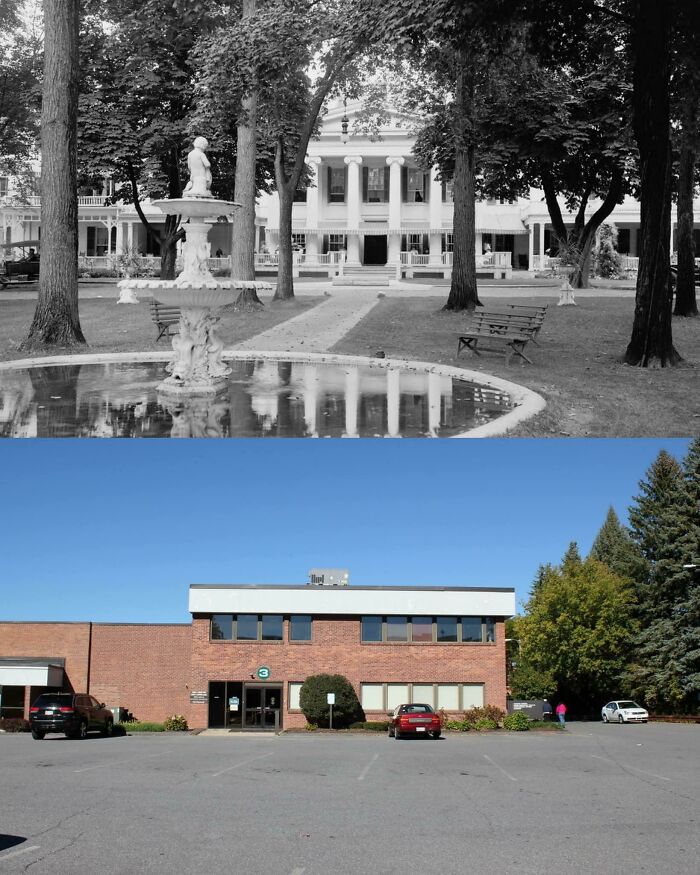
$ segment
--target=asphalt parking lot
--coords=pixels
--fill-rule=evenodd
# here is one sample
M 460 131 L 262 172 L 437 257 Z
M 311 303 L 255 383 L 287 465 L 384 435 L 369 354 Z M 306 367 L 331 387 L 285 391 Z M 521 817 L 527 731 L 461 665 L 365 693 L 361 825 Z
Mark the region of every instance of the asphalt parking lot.
M 565 733 L 511 733 L 450 735 L 439 742 L 428 739 L 392 741 L 383 735 L 198 736 L 158 735 L 72 741 L 53 735 L 38 743 L 27 735 L 0 735 L 0 872 L 63 873 L 229 873 L 308 875 L 319 873 L 491 872 L 546 873 L 629 871 L 656 873 L 697 873 L 700 844 L 700 726 L 571 724 Z

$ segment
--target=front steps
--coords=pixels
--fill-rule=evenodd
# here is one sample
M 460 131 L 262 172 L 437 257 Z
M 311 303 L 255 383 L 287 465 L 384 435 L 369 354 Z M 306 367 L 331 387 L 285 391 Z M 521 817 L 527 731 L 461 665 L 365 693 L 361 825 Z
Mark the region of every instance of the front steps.
M 360 265 L 352 266 L 344 265 L 343 275 L 338 275 L 333 278 L 332 285 L 337 286 L 353 286 L 388 287 L 396 278 L 396 270 L 394 266 L 371 265 Z

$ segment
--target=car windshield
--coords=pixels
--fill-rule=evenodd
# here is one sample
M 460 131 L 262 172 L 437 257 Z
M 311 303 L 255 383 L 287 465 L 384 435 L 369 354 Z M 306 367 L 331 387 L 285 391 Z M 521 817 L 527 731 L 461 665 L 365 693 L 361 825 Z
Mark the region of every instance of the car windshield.
M 621 701 L 617 704 L 620 709 L 639 709 L 640 707 L 638 704 L 632 701 Z
M 425 704 L 410 704 L 402 707 L 401 712 L 404 713 L 432 713 L 432 709 L 429 705 Z
M 69 693 L 44 693 L 38 697 L 34 706 L 45 707 L 52 705 L 63 706 L 72 705 L 73 695 Z

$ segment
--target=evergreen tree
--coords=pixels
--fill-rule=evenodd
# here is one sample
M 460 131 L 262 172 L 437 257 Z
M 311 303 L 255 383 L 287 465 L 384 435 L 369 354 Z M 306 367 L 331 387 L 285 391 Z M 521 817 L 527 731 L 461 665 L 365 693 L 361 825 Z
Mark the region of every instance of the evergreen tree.
M 562 570 L 567 571 L 573 570 L 581 565 L 581 558 L 577 543 L 573 540 L 569 545 L 562 559 Z
M 632 580 L 638 580 L 645 572 L 644 561 L 633 543 L 628 530 L 620 521 L 612 505 L 608 511 L 605 520 L 594 541 L 588 557 L 603 563 L 620 577 Z

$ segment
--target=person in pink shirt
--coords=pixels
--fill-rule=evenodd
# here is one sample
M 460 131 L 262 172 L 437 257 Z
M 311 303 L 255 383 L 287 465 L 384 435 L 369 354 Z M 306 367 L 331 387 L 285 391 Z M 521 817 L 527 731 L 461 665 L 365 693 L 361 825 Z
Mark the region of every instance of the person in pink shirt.
M 565 726 L 565 716 L 567 712 L 566 706 L 562 701 L 556 706 L 555 712 L 561 725 Z

